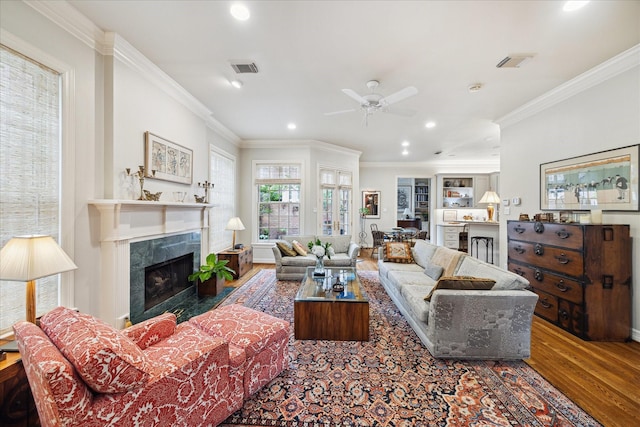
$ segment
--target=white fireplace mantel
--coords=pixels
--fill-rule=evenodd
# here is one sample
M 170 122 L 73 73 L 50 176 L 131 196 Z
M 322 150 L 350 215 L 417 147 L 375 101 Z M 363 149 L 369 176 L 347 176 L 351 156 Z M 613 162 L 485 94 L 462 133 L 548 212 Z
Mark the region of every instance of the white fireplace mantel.
M 197 231 L 201 231 L 201 254 L 208 254 L 209 209 L 215 205 L 209 204 L 106 199 L 100 199 L 87 202 L 99 211 L 101 255 L 100 318 L 116 327 L 123 327 L 124 318 L 129 315 L 130 269 L 130 241 L 151 239 L 169 235 Z

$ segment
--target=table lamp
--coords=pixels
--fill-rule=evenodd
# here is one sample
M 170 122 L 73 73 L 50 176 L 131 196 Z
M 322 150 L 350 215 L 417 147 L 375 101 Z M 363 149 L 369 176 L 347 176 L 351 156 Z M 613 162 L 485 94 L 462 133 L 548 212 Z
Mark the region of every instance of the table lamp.
M 35 280 L 56 274 L 76 269 L 77 267 L 74 263 L 51 236 L 40 235 L 15 236 L 0 250 L 0 280 L 27 282 L 26 297 L 26 320 L 35 324 L 36 320 L 36 293 Z
M 236 248 L 235 242 L 236 240 L 236 231 L 239 230 L 245 230 L 245 228 L 242 222 L 239 217 L 234 217 L 230 219 L 225 228 L 227 230 L 233 230 L 233 244 L 232 249 L 235 250 Z
M 405 219 L 409 219 L 411 214 L 410 210 L 409 208 L 405 208 L 403 212 L 403 214 L 405 217 Z
M 492 191 L 486 191 L 478 203 L 488 204 L 487 208 L 488 222 L 493 222 L 494 207 L 493 204 L 496 203 L 500 203 L 500 197 L 496 192 Z

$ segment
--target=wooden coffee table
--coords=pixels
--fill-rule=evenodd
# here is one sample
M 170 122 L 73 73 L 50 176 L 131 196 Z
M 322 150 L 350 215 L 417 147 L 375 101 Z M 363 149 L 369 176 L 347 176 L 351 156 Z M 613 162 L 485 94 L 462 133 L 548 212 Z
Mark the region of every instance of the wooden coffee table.
M 304 340 L 311 339 L 316 340 L 369 341 L 369 303 L 367 295 L 362 288 L 355 269 L 351 267 L 333 268 L 326 268 L 326 277 L 313 277 L 314 267 L 308 267 L 294 301 L 294 334 L 296 339 Z M 338 292 L 331 290 L 331 286 L 341 274 L 346 284 L 344 291 Z

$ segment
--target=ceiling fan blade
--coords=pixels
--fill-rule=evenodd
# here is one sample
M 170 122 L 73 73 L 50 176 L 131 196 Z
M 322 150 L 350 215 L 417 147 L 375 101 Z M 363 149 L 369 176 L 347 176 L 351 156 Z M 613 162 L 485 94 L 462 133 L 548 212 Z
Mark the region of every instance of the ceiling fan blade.
M 330 116 L 335 115 L 352 112 L 356 111 L 356 109 L 349 109 L 345 110 L 342 110 L 331 112 L 324 113 L 325 116 Z
M 399 91 L 381 99 L 380 99 L 379 103 L 384 106 L 387 106 L 395 103 L 417 94 L 418 92 L 417 88 L 413 87 L 414 86 L 409 86 Z
M 383 112 L 401 116 L 409 117 L 414 115 L 418 112 L 417 111 L 412 109 L 392 108 L 385 108 L 381 111 Z
M 354 91 L 350 89 L 342 89 L 343 93 L 357 101 L 360 105 L 364 105 L 368 104 L 368 101 Z

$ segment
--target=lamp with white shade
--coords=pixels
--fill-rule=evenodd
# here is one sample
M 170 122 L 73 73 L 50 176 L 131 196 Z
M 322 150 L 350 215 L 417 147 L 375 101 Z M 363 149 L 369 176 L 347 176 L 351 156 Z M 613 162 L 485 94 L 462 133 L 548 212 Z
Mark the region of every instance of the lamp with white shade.
M 15 236 L 0 250 L 0 280 L 26 282 L 26 321 L 36 324 L 36 280 L 45 277 L 73 270 L 77 268 L 74 263 L 51 236 L 39 235 Z M 0 346 L 0 350 L 13 351 L 17 350 L 15 341 L 10 343 Z
M 499 204 L 500 202 L 500 197 L 496 192 L 492 191 L 486 191 L 478 203 L 484 204 L 488 204 L 487 208 L 488 222 L 494 222 L 493 218 L 494 212 L 494 203 Z
M 234 217 L 230 219 L 225 228 L 227 230 L 233 230 L 233 237 L 232 250 L 236 250 L 236 243 L 235 245 L 236 237 L 236 231 L 242 230 L 246 230 L 242 222 L 239 217 Z
M 409 208 L 405 208 L 403 212 L 403 214 L 405 218 L 405 219 L 409 219 L 411 215 L 411 212 Z

